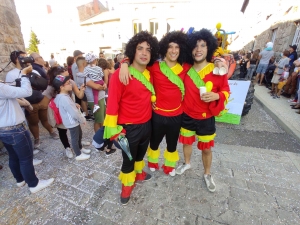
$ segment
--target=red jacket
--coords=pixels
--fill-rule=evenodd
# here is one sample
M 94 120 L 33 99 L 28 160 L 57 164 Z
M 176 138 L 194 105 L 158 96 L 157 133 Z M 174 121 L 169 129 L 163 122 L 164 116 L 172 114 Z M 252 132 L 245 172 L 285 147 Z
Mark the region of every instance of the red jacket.
M 218 116 L 225 108 L 225 104 L 227 103 L 230 91 L 228 83 L 227 76 L 214 75 L 212 72 L 214 67 L 212 63 L 210 63 L 198 73 L 201 78 L 202 75 L 202 80 L 206 83 L 211 80 L 213 86 L 211 91 L 219 94 L 219 100 L 208 103 L 205 102 L 200 99 L 200 94 L 199 89 L 194 83 L 190 76 L 186 75 L 184 80 L 185 88 L 185 95 L 183 103 L 183 109 L 186 114 L 195 119 L 202 119 L 209 118 L 213 116 Z
M 156 94 L 156 107 L 155 113 L 159 114 L 163 116 L 177 116 L 183 113 L 182 102 L 182 93 L 179 87 L 175 84 L 171 82 L 165 74 L 161 71 L 159 62 L 155 62 L 153 66 L 147 68 L 150 72 L 150 73 L 153 78 L 153 84 Z M 182 67 L 180 64 L 178 64 L 171 69 L 179 78 L 183 81 L 186 74 L 190 67 L 190 65 L 184 63 Z

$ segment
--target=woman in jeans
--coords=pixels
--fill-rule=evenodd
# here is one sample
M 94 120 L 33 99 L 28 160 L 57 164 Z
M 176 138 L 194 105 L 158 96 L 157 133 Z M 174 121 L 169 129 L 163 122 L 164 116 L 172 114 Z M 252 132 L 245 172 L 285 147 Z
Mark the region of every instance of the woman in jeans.
M 250 68 L 249 66 L 247 74 L 246 79 L 251 81 L 252 77 L 258 62 L 259 53 L 256 49 L 256 51 L 254 51 L 250 59 Z
M 22 187 L 27 183 L 31 193 L 35 193 L 50 185 L 54 181 L 54 177 L 47 180 L 40 180 L 36 177 L 33 162 L 33 147 L 29 132 L 25 123 L 25 116 L 16 98 L 21 98 L 30 96 L 32 94 L 32 90 L 30 82 L 26 75 L 32 71 L 32 67 L 30 66 L 22 70 L 21 87 L 14 87 L 0 82 L 0 115 L 1 113 L 0 122 L 0 138 L 8 152 L 9 156 L 9 166 L 17 182 L 17 187 Z

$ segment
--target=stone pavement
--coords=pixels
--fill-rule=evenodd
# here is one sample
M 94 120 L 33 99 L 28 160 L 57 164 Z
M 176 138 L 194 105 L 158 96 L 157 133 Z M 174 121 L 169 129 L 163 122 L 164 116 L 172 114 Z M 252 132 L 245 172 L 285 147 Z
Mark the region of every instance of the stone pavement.
M 288 99 L 282 96 L 278 99 L 274 99 L 266 92 L 270 91 L 265 86 L 261 86 L 255 85 L 255 97 L 256 99 L 261 105 L 272 117 L 276 122 L 280 124 L 281 127 L 300 141 L 300 115 L 294 112 L 297 110 L 291 109 L 290 104 L 288 101 Z
M 0 172 L 0 224 L 28 224 L 63 225 L 67 224 L 140 225 L 206 225 L 235 224 L 240 225 L 255 224 L 300 224 L 300 172 L 293 162 L 300 162 L 300 154 L 285 151 L 279 146 L 277 150 L 238 145 L 225 140 L 236 137 L 221 138 L 232 129 L 236 129 L 236 133 L 244 133 L 250 129 L 252 133 L 256 133 L 256 126 L 250 125 L 257 115 L 261 115 L 263 109 L 253 109 L 247 116 L 243 118 L 240 126 L 226 128 L 222 125 L 218 125 L 219 133 L 219 138 L 214 149 L 212 171 L 217 187 L 216 193 L 208 193 L 203 178 L 203 169 L 200 152 L 194 147 L 192 162 L 192 168 L 180 176 L 171 177 L 164 174 L 161 170 L 153 173 L 153 177 L 150 181 L 138 184 L 134 190 L 129 204 L 125 206 L 119 205 L 119 200 L 121 185 L 117 178 L 122 160 L 120 150 L 108 158 L 102 153 L 98 153 L 93 149 L 90 160 L 79 162 L 65 157 L 62 150 L 62 145 L 59 140 L 52 140 L 43 128 L 41 130 L 42 138 L 41 151 L 34 157 L 45 160 L 41 165 L 36 166 L 37 176 L 42 179 L 55 178 L 53 185 L 35 194 L 30 194 L 27 186 L 18 189 L 8 166 L 8 155 L 3 149 L 0 153 L 0 162 L 4 167 Z M 264 132 L 266 128 L 281 133 L 275 122 L 268 118 L 268 126 L 261 126 L 257 132 Z M 88 122 L 87 126 L 83 128 L 84 140 L 90 140 L 93 134 L 92 123 Z M 180 162 L 183 162 L 182 145 L 179 143 Z M 166 148 L 164 140 L 160 149 Z M 160 158 L 160 166 L 164 159 Z M 270 117 L 265 113 L 265 118 Z

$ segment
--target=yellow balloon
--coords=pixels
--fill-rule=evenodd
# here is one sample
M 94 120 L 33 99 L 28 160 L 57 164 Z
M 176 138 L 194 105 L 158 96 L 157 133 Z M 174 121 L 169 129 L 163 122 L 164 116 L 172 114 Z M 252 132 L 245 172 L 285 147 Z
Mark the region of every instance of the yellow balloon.
M 213 83 L 210 81 L 209 81 L 205 84 L 207 92 L 211 92 L 211 91 L 213 87 Z
M 218 30 L 221 29 L 221 23 L 219 23 L 221 22 L 217 23 L 216 27 Z
M 152 103 L 156 102 L 156 96 L 154 95 L 151 96 L 151 101 Z

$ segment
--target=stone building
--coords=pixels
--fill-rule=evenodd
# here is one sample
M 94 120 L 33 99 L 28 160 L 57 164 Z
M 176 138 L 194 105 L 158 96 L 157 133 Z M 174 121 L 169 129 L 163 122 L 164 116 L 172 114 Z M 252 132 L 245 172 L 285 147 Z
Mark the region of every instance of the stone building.
M 8 64 L 10 60 L 9 55 L 10 57 L 10 52 L 16 50 L 20 50 L 25 51 L 25 47 L 22 32 L 21 34 L 20 20 L 18 15 L 16 11 L 14 0 L 0 0 L 0 68 L 4 68 Z M 0 80 L 4 80 L 5 76 L 9 70 L 13 69 L 13 64 L 10 64 L 0 75 Z
M 246 51 L 250 50 L 261 49 L 261 50 L 265 48 L 265 44 L 270 41 L 274 43 L 274 49 L 276 56 L 277 56 L 286 49 L 289 49 L 289 45 L 298 45 L 297 51 L 299 55 L 300 51 L 300 3 L 296 1 L 291 2 L 290 0 L 284 1 L 278 0 L 274 2 L 275 7 L 264 13 L 258 12 L 258 17 L 253 21 L 252 27 L 256 29 L 258 25 L 258 32 L 253 33 L 254 29 L 253 28 L 251 32 L 252 39 L 248 43 L 243 46 Z

